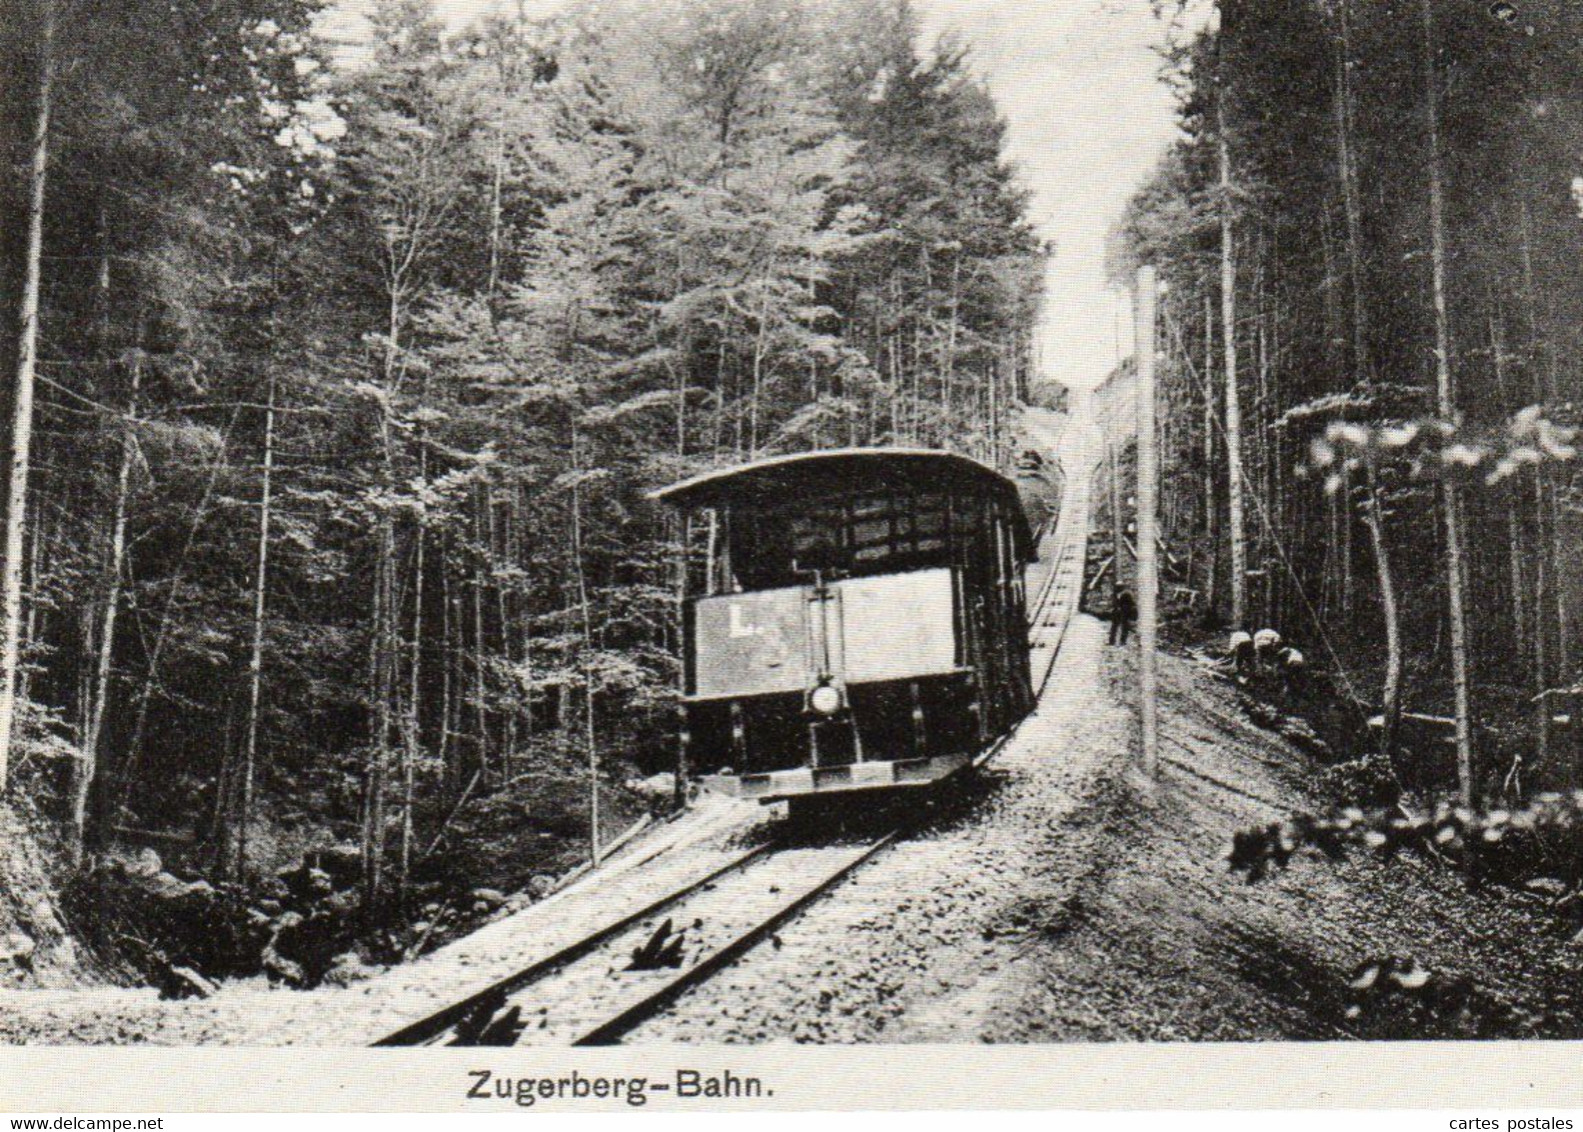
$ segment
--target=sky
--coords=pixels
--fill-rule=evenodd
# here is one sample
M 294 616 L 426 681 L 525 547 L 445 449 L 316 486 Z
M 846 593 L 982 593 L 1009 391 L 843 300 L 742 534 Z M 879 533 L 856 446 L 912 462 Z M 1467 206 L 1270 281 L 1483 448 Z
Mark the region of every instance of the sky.
M 931 36 L 953 28 L 971 48 L 976 67 L 984 74 L 1009 126 L 1009 153 L 1033 194 L 1031 215 L 1042 236 L 1056 244 L 1047 279 L 1040 349 L 1044 378 L 1079 388 L 1092 387 L 1112 369 L 1119 356 L 1131 355 L 1130 297 L 1109 290 L 1104 269 L 1105 239 L 1131 196 L 1156 165 L 1175 132 L 1171 95 L 1158 80 L 1159 60 L 1153 50 L 1165 34 L 1151 14 L 1149 0 L 920 0 Z
M 1054 242 L 1056 249 L 1047 280 L 1040 348 L 1044 378 L 1081 389 L 1097 384 L 1130 349 L 1132 331 L 1127 296 L 1109 290 L 1104 269 L 1105 239 L 1132 193 L 1154 167 L 1175 133 L 1170 95 L 1158 79 L 1159 61 L 1153 50 L 1164 33 L 1151 14 L 1149 0 L 917 0 L 929 40 L 952 30 L 970 47 L 975 68 L 984 75 L 1009 125 L 1008 152 L 1032 193 L 1031 216 L 1042 237 Z M 503 0 L 435 0 L 447 20 L 460 28 Z M 524 0 L 530 15 L 549 14 L 559 0 Z M 365 0 L 343 0 L 342 8 L 349 16 Z

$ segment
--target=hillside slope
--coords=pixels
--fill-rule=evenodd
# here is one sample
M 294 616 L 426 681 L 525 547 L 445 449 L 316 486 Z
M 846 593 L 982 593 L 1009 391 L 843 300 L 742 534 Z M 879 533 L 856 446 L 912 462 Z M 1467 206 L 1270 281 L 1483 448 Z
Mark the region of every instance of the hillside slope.
M 35 989 L 76 987 L 90 981 L 77 949 L 61 917 L 47 857 L 36 824 L 8 804 L 0 803 L 0 989 Z
M 1300 854 L 1287 869 L 1251 886 L 1227 869 L 1226 854 L 1234 831 L 1326 804 L 1311 792 L 1319 767 L 1245 718 L 1235 692 L 1183 658 L 1161 657 L 1163 763 L 1157 786 L 1129 774 L 1102 814 L 1104 851 L 1075 893 L 1065 877 L 1049 890 L 1067 893 L 1059 902 L 1030 890 L 1022 918 L 1041 927 L 1025 934 L 976 1036 L 990 1041 L 1095 1040 L 1211 1040 L 1496 1037 L 1576 1038 L 1583 1030 L 1575 994 L 1583 950 L 1535 897 L 1492 886 L 1476 889 L 1447 867 L 1410 856 L 1388 865 L 1360 853 L 1339 864 Z M 1352 986 L 1361 965 L 1393 957 L 1418 963 L 1431 973 L 1428 996 Z M 1135 702 L 1137 652 L 1106 649 L 1104 696 L 1114 704 Z

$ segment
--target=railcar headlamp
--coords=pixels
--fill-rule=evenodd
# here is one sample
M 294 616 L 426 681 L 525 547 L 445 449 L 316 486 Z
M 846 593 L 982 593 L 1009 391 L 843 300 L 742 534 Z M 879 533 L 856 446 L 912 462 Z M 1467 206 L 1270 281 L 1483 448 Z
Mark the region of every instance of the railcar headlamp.
M 815 687 L 810 696 L 810 704 L 813 709 L 823 715 L 832 715 L 838 712 L 842 706 L 842 698 L 838 689 L 831 684 L 825 683 Z

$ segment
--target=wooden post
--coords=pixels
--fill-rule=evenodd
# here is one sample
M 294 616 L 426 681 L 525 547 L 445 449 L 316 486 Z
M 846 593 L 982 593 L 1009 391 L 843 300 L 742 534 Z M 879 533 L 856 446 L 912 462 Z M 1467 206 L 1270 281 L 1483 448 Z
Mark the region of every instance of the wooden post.
M 1247 565 L 1242 448 L 1241 402 L 1238 370 L 1235 251 L 1232 187 L 1224 108 L 1225 92 L 1222 88 L 1217 102 L 1220 190 L 1222 339 L 1225 375 L 1225 444 L 1228 473 L 1228 514 L 1230 557 L 1231 617 L 1233 630 L 1247 629 Z
M 1157 642 L 1157 464 L 1155 399 L 1156 313 L 1156 271 L 1151 265 L 1138 270 L 1135 298 L 1135 346 L 1137 414 L 1137 502 L 1136 587 L 1140 657 L 1140 683 L 1142 734 L 1142 769 L 1151 778 L 1157 774 L 1158 741 L 1156 652 Z

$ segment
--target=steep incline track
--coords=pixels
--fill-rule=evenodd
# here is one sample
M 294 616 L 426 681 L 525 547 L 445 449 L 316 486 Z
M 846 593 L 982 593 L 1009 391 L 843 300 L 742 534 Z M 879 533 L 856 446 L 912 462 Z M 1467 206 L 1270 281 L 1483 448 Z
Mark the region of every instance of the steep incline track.
M 378 1045 L 562 1045 L 607 1044 L 764 938 L 779 925 L 889 844 L 895 833 L 856 843 L 825 845 L 767 844 L 749 851 L 725 867 L 684 888 L 661 895 L 642 910 L 529 967 L 509 979 L 385 1038 Z
M 1034 651 L 1034 687 L 1042 697 L 1058 655 L 1062 639 L 1081 602 L 1091 517 L 1090 508 L 1091 486 L 1103 446 L 1102 436 L 1092 423 L 1074 418 L 1063 418 L 1044 410 L 1027 409 L 1022 421 L 1029 438 L 1041 449 L 1055 454 L 1065 484 L 1059 518 L 1053 532 L 1046 537 L 1051 549 L 1043 556 L 1050 565 L 1041 590 L 1030 611 L 1030 641 Z
M 660 885 L 633 911 L 513 974 L 381 1039 L 376 1045 L 528 1045 L 607 1044 L 659 1012 L 684 991 L 699 984 L 766 939 L 774 941 L 774 931 L 895 841 L 904 831 L 894 823 L 863 839 L 807 844 L 788 839 L 756 846 L 703 877 L 682 885 Z M 1089 519 L 1087 445 L 1067 428 L 1057 449 L 1068 479 L 1059 522 L 1040 539 L 1045 576 L 1032 602 L 1029 618 L 1035 688 L 1042 694 L 1081 596 Z M 1003 747 L 1004 739 L 984 751 L 975 764 L 987 762 Z M 642 871 L 635 871 L 625 883 L 643 885 Z

